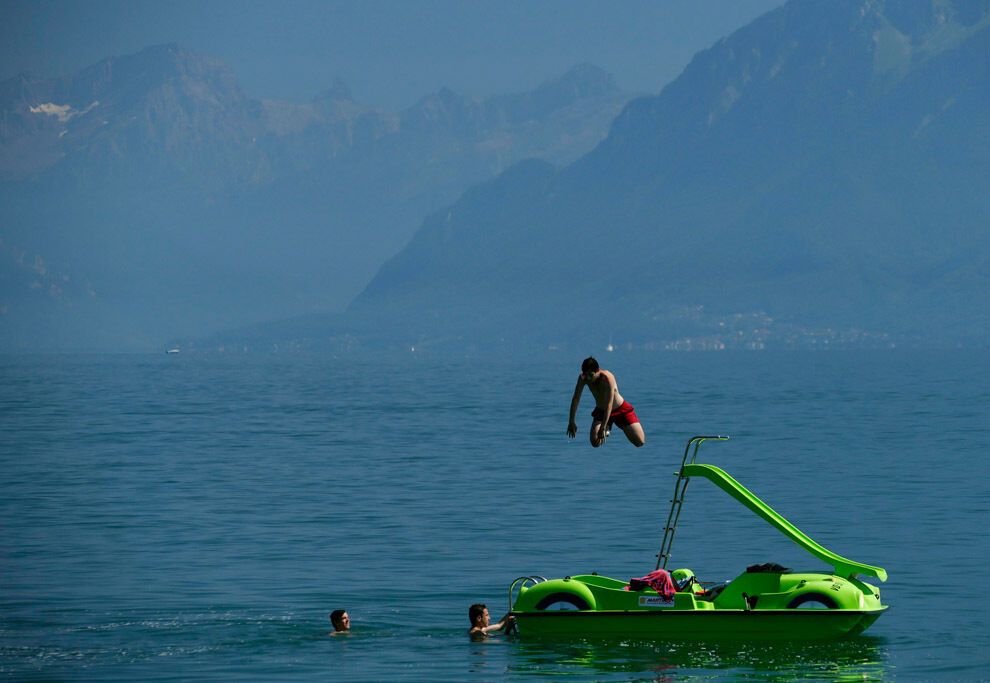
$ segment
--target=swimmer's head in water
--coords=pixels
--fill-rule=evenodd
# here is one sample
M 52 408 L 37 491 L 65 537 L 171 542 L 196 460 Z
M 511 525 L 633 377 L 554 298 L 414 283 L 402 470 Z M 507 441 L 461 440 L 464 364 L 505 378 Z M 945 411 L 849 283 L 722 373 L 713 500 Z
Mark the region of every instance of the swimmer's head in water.
M 478 625 L 479 617 L 482 621 L 481 626 L 483 627 L 487 625 L 484 618 L 487 614 L 487 608 L 485 604 L 479 604 L 472 604 L 469 609 L 469 619 L 472 626 Z
M 347 631 L 350 627 L 350 620 L 349 616 L 345 610 L 338 609 L 333 611 L 330 615 L 330 620 L 336 631 Z

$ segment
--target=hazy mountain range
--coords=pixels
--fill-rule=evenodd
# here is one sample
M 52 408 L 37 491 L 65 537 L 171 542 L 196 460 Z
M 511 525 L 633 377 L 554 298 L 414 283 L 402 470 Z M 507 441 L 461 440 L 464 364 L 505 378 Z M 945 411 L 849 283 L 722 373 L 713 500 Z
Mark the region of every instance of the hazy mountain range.
M 100 266 L 170 292 L 168 261 L 183 258 L 187 297 L 122 298 L 114 313 L 129 321 L 148 300 L 163 319 L 224 300 L 217 291 L 231 288 L 230 310 L 187 319 L 222 324 L 236 318 L 261 320 L 275 308 L 332 307 L 332 274 L 361 259 L 367 273 L 388 249 L 362 251 L 363 244 L 398 234 L 391 253 L 414 231 L 412 239 L 368 280 L 348 279 L 356 297 L 343 315 L 312 314 L 277 323 L 244 326 L 198 341 L 200 347 L 368 345 L 598 349 L 608 343 L 646 348 L 986 346 L 990 338 L 990 28 L 990 0 L 792 0 L 701 52 L 663 92 L 627 103 L 605 74 L 586 66 L 531 94 L 475 102 L 440 92 L 407 111 L 391 115 L 360 108 L 340 85 L 308 106 L 252 102 L 240 95 L 229 73 L 205 59 L 143 100 L 115 125 L 93 117 L 112 61 L 89 70 L 90 89 L 78 97 L 67 84 L 48 84 L 25 113 L 3 115 L 4 150 L 37 145 L 30 168 L 10 161 L 20 155 L 3 151 L 4 245 L 24 242 L 31 231 L 10 233 L 8 215 L 29 216 L 52 237 L 32 249 L 70 255 L 84 252 L 94 233 L 74 230 L 59 198 L 70 197 L 87 220 L 100 219 Z M 23 257 L 18 265 L 33 283 L 67 291 L 44 262 Z M 141 215 L 140 228 L 106 216 L 134 216 L 149 195 L 172 204 L 162 215 Z M 135 69 L 132 86 L 115 90 L 122 106 L 155 79 L 151 69 Z M 94 141 L 83 149 L 65 139 L 84 122 Z M 379 230 L 361 215 L 377 203 L 389 230 Z M 26 81 L 0 88 L 5 113 L 13 92 L 29 92 Z M 416 229 L 391 231 L 406 218 L 429 215 Z M 152 62 L 157 54 L 184 55 L 173 47 L 135 56 Z M 115 194 L 86 192 L 113 177 Z M 182 239 L 159 234 L 179 224 Z M 107 284 L 86 280 L 99 297 Z M 103 138 L 101 125 L 119 132 Z
M 535 157 L 566 165 L 595 146 L 630 96 L 620 90 L 609 75 L 590 65 L 578 66 L 533 91 L 478 99 L 442 90 L 397 113 L 357 103 L 341 81 L 305 104 L 253 100 L 242 92 L 233 73 L 219 60 L 164 44 L 129 56 L 111 58 L 60 79 L 38 79 L 25 75 L 0 83 L 0 348 L 29 350 L 67 348 L 156 348 L 168 337 L 205 334 L 217 329 L 310 312 L 341 310 L 367 283 L 379 266 L 407 242 L 426 214 L 454 201 L 470 185 L 491 178 L 518 160 Z
M 407 248 L 388 262 L 350 308 L 353 319 L 388 319 L 412 344 L 532 344 L 600 348 L 607 343 L 652 348 L 698 348 L 792 346 L 986 345 L 990 339 L 990 4 L 987 0 L 793 0 L 705 50 L 660 95 L 633 100 L 615 121 L 606 140 L 581 159 L 560 168 L 538 161 L 521 163 L 428 218 Z

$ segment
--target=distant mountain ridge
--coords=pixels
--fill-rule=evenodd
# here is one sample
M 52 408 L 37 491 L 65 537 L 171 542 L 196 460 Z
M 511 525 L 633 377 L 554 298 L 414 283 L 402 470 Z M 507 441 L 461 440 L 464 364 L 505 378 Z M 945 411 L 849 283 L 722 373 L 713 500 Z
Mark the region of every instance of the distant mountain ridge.
M 340 308 L 356 294 L 386 256 L 398 250 L 426 214 L 455 199 L 466 188 L 527 157 L 538 156 L 560 164 L 570 162 L 597 144 L 628 97 L 598 68 L 583 65 L 529 93 L 468 99 L 445 89 L 400 112 L 387 112 L 355 101 L 346 85 L 338 81 L 307 104 L 255 100 L 243 94 L 232 71 L 221 60 L 162 44 L 129 56 L 110 58 L 63 78 L 39 79 L 24 75 L 0 83 L 0 239 L 7 249 L 0 251 L 0 348 L 53 348 L 78 345 L 97 348 L 146 348 L 166 337 L 323 309 Z M 55 300 L 24 264 L 41 260 L 79 295 Z
M 477 137 L 475 144 L 490 145 L 485 136 L 510 134 L 514 126 L 545 120 L 577 104 L 603 98 L 621 101 L 626 97 L 608 74 L 589 64 L 578 65 L 559 79 L 544 83 L 533 92 L 471 99 L 444 88 L 398 114 L 355 103 L 347 86 L 339 80 L 307 104 L 251 100 L 243 94 L 232 71 L 220 60 L 188 52 L 172 44 L 152 47 L 131 56 L 107 59 L 74 75 L 56 79 L 36 79 L 25 75 L 0 83 L 0 106 L 4 112 L 0 133 L 0 177 L 13 180 L 39 174 L 85 150 L 91 152 L 102 143 L 114 144 L 122 158 L 129 149 L 121 147 L 134 127 L 140 129 L 142 142 L 152 151 L 174 157 L 186 144 L 200 151 L 204 142 L 244 147 L 249 170 L 279 152 L 259 143 L 259 138 L 287 143 L 293 153 L 322 135 L 320 151 L 332 157 L 346 149 L 399 133 L 466 134 Z M 29 143 L 53 153 L 33 156 L 11 154 Z M 561 149 L 558 154 L 561 159 L 575 159 L 580 153 Z M 263 176 L 241 171 L 247 179 L 264 180 Z
M 5 124 L 0 130 L 1 178 L 15 179 L 42 174 L 59 165 L 74 164 L 83 173 L 87 164 L 100 164 L 100 171 L 114 170 L 115 163 L 132 173 L 135 165 L 169 161 L 191 171 L 188 154 L 202 155 L 204 142 L 226 152 L 243 147 L 262 130 L 258 123 L 259 107 L 242 93 L 231 70 L 218 60 L 189 53 L 171 44 L 147 49 L 133 56 L 106 59 L 73 75 L 55 79 L 33 79 L 26 75 L 0 84 L 0 104 Z M 31 150 L 26 143 L 49 152 L 41 155 L 22 154 L 12 158 L 11 146 L 20 151 Z
M 990 342 L 990 309 L 978 304 L 990 294 L 990 15 L 986 0 L 792 0 L 697 55 L 681 75 L 658 95 L 633 100 L 615 120 L 606 139 L 586 156 L 563 168 L 527 161 L 428 218 L 406 249 L 389 261 L 349 309 L 354 320 L 391 319 L 411 342 L 475 344 L 506 338 L 522 343 L 550 345 L 622 343 L 651 348 L 717 348 L 783 346 L 985 345 Z

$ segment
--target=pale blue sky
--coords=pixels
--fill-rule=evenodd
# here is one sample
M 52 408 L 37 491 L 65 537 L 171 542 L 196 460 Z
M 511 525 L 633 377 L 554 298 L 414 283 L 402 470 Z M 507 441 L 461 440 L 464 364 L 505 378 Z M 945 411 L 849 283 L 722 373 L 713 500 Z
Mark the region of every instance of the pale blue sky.
M 360 101 L 392 108 L 408 106 L 421 96 L 446 86 L 469 96 L 526 90 L 580 62 L 591 62 L 614 74 L 621 87 L 654 93 L 678 74 L 693 54 L 780 4 L 784 0 L 559 0 L 525 1 L 377 0 L 361 2 L 298 0 L 279 2 L 264 0 L 0 0 L 0 80 L 26 71 L 44 77 L 72 72 L 108 56 L 132 53 L 152 44 L 174 42 L 190 49 L 220 57 L 232 67 L 249 96 L 304 101 L 330 86 L 335 77 L 343 78 Z

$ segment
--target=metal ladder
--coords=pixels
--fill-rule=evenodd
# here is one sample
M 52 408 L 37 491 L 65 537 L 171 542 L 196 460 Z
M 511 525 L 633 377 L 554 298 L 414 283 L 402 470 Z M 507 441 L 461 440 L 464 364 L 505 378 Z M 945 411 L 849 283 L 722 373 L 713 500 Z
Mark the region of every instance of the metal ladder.
M 667 569 L 667 563 L 669 559 L 679 517 L 690 478 L 684 475 L 684 468 L 688 461 L 689 454 L 691 465 L 695 462 L 700 445 L 708 440 L 724 441 L 729 440 L 729 436 L 712 435 L 708 436 L 698 435 L 691 438 L 687 443 L 680 468 L 677 473 L 674 495 L 671 501 L 671 509 L 664 530 L 664 534 L 659 553 L 656 569 Z

